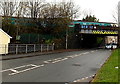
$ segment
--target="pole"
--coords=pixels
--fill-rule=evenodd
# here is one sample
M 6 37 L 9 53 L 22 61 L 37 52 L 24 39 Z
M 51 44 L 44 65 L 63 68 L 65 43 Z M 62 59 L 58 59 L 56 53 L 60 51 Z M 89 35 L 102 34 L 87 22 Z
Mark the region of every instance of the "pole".
M 68 32 L 66 28 L 66 49 L 68 49 Z

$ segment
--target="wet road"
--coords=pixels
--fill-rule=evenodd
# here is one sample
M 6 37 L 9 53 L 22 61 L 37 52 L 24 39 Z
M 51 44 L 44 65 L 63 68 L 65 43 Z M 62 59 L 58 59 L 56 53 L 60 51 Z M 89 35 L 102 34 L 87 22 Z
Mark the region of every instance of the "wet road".
M 111 52 L 110 50 L 104 50 L 100 49 L 98 50 L 85 50 L 69 52 L 58 53 L 54 54 L 38 56 L 39 57 L 34 57 L 18 59 L 8 60 L 2 61 L 2 65 L 3 69 L 4 70 L 0 71 L 2 73 L 3 81 L 4 82 L 71 82 L 77 79 L 80 79 L 94 75 L 97 71 L 102 65 L 109 56 L 110 56 Z

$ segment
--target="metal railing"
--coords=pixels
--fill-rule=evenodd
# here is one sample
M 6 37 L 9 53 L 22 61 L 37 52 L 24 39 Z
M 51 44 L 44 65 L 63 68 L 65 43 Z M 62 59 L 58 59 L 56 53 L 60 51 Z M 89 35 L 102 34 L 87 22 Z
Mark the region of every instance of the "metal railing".
M 4 46 L 0 47 L 1 50 L 4 50 L 4 54 L 8 54 L 6 53 L 10 54 L 14 54 L 25 53 L 36 52 L 41 51 L 39 52 L 50 51 L 54 50 L 54 44 L 9 44 L 7 48 L 6 46 L 7 45 L 2 45 Z M 5 50 L 7 49 L 8 51 Z

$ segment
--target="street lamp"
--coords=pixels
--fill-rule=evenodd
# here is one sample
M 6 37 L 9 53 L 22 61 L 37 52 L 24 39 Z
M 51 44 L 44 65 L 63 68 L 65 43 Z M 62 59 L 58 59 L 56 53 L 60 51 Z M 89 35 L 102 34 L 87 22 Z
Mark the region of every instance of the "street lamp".
M 68 30 L 66 28 L 66 49 L 68 49 Z

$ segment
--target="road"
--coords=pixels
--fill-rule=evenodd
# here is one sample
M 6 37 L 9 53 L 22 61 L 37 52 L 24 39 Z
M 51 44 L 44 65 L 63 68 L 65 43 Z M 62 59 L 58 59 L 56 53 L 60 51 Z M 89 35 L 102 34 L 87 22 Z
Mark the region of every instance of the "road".
M 101 49 L 97 50 L 93 49 L 95 50 L 85 50 L 69 52 L 58 53 L 54 54 L 38 56 L 37 57 L 23 58 L 19 59 L 7 60 L 2 61 L 2 71 L 0 71 L 2 74 L 3 79 L 2 77 L 3 82 L 70 82 L 74 81 L 78 79 L 81 79 L 94 75 L 97 71 L 103 64 L 108 57 L 110 56 L 111 52 L 110 50 L 103 50 Z

